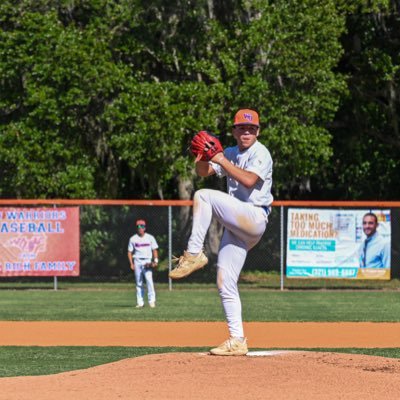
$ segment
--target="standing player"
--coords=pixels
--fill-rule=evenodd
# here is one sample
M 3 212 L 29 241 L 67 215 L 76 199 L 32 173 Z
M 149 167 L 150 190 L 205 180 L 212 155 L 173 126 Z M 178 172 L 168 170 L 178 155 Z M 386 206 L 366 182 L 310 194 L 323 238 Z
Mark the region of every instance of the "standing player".
M 236 146 L 227 148 L 224 153 L 216 137 L 206 137 L 196 158 L 196 171 L 199 176 L 205 177 L 215 174 L 219 177 L 227 176 L 227 193 L 209 189 L 201 189 L 195 193 L 193 208 L 193 226 L 187 249 L 179 259 L 177 267 L 171 271 L 169 276 L 173 279 L 180 279 L 203 267 L 209 261 L 203 251 L 204 240 L 213 216 L 223 225 L 224 231 L 218 252 L 217 271 L 217 285 L 228 325 L 230 338 L 219 346 L 210 350 L 213 355 L 239 356 L 247 354 L 248 350 L 243 329 L 241 303 L 238 288 L 239 275 L 244 264 L 248 251 L 258 243 L 266 228 L 273 198 L 271 194 L 273 161 L 267 148 L 257 140 L 260 131 L 258 114 L 254 110 L 242 109 L 237 112 L 234 119 L 233 135 L 237 142 Z M 192 152 L 197 153 L 193 148 L 197 147 L 207 132 L 202 131 L 197 134 L 192 142 Z M 204 161 L 209 153 L 210 161 Z M 217 153 L 212 151 L 217 147 Z
M 153 279 L 153 268 L 156 268 L 158 264 L 158 245 L 154 237 L 146 232 L 146 220 L 140 219 L 136 221 L 137 234 L 135 234 L 129 239 L 128 250 L 128 257 L 130 264 L 130 268 L 135 272 L 137 304 L 135 308 L 140 308 L 144 307 L 144 280 L 147 286 L 149 306 L 153 309 L 155 307 L 156 297 Z

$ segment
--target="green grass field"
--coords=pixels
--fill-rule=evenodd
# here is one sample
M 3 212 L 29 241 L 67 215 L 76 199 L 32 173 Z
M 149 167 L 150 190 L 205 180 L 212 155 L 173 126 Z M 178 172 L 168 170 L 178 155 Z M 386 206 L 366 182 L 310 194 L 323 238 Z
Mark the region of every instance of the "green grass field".
M 55 321 L 92 321 L 223 321 L 224 317 L 215 285 L 175 285 L 171 292 L 166 284 L 157 284 L 157 309 L 135 309 L 135 294 L 133 284 L 124 284 L 66 285 L 56 291 L 50 289 L 42 290 L 31 284 L 17 285 L 17 289 L 0 284 L 0 321 L 38 321 L 42 320 Z M 296 290 L 284 291 L 265 289 L 258 286 L 242 284 L 241 291 L 244 321 L 355 321 L 400 322 L 400 292 L 394 288 L 373 291 L 367 290 Z M 0 376 L 40 375 L 85 368 L 143 354 L 177 351 L 203 351 L 208 350 L 203 348 L 141 348 L 119 347 L 26 347 L 4 346 L 0 348 Z M 358 353 L 400 358 L 400 348 L 391 349 L 314 349 L 320 351 L 328 351 Z
M 147 320 L 166 321 L 223 321 L 224 319 L 217 290 L 213 286 L 203 285 L 195 285 L 191 288 L 186 286 L 169 291 L 166 286 L 157 287 L 157 309 L 135 309 L 135 293 L 133 287 L 117 285 L 113 288 L 102 289 L 99 285 L 97 289 L 39 290 L 0 290 L 0 320 L 31 321 L 47 320 L 52 321 L 58 320 L 85 321 L 89 320 L 108 321 L 143 321 Z M 352 321 L 396 322 L 400 320 L 400 291 L 348 291 L 344 290 L 326 291 L 279 291 L 245 287 L 244 284 L 241 288 L 241 294 L 244 320 L 249 321 Z

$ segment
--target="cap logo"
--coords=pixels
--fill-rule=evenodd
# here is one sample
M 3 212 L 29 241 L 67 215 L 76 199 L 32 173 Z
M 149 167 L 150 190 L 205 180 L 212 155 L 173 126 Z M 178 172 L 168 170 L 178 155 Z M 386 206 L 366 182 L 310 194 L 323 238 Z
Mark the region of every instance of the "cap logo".
M 252 121 L 253 119 L 252 115 L 248 113 L 244 113 L 243 115 L 245 119 L 248 119 L 246 120 Z

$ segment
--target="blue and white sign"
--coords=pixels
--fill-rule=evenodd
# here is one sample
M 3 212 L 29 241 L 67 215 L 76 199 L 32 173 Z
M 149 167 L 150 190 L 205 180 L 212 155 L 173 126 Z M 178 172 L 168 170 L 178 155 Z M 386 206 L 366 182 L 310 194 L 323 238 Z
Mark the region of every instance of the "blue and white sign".
M 287 278 L 336 278 L 359 279 L 390 279 L 391 220 L 390 215 L 390 210 L 349 210 L 327 209 L 291 209 L 288 212 L 287 239 L 286 274 Z M 375 221 L 375 216 L 378 223 L 375 234 L 368 236 L 370 232 L 363 227 L 363 219 Z

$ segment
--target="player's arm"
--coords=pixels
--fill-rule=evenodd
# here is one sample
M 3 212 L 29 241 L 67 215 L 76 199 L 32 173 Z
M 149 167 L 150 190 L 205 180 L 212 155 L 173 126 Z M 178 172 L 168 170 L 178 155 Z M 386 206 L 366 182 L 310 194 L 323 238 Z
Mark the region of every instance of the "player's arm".
M 201 177 L 207 177 L 215 174 L 215 171 L 209 163 L 208 161 L 197 161 L 195 164 L 195 168 L 197 175 L 199 175 Z
M 152 250 L 153 258 L 153 265 L 155 268 L 158 264 L 158 249 L 154 249 Z
M 135 266 L 133 260 L 132 254 L 129 250 L 128 252 L 128 258 L 130 265 L 131 270 L 133 270 L 134 272 Z
M 247 188 L 251 188 L 257 183 L 258 179 L 260 179 L 258 175 L 251 171 L 247 171 L 232 164 L 223 154 L 224 153 L 219 153 L 210 160 L 215 163 L 220 165 L 225 171 L 227 175 L 228 175 L 234 179 Z

